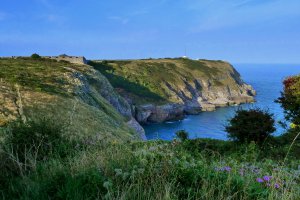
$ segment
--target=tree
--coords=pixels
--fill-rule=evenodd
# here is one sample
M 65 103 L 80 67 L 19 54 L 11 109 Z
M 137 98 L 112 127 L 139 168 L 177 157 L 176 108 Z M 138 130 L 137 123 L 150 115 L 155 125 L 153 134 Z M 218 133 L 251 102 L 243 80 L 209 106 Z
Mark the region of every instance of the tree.
M 234 141 L 245 143 L 249 143 L 253 141 L 259 145 L 263 144 L 264 142 L 276 129 L 274 125 L 275 121 L 273 118 L 273 114 L 271 114 L 267 111 L 258 108 L 247 110 L 241 109 L 237 110 L 235 116 L 229 120 L 229 124 L 225 128 L 228 133 L 228 137 Z
M 283 82 L 284 86 L 284 90 L 281 94 L 281 98 L 280 96 L 276 101 L 276 102 L 281 104 L 281 106 L 284 110 L 286 120 L 290 121 L 295 126 L 299 126 L 300 124 L 300 76 L 296 76 L 294 77 L 290 77 L 284 80 Z
M 36 59 L 40 59 L 41 57 L 41 56 L 35 53 L 31 55 L 31 58 Z
M 300 151 L 300 139 L 299 135 L 300 129 L 300 75 L 292 77 L 289 77 L 283 81 L 284 87 L 284 89 L 280 96 L 275 102 L 280 103 L 282 108 L 284 109 L 285 119 L 289 122 L 291 122 L 291 125 L 287 132 L 280 137 L 280 141 L 284 144 L 289 143 L 294 143 L 293 151 L 296 152 L 296 155 L 299 155 Z
M 184 141 L 188 139 L 189 137 L 188 131 L 187 133 L 185 130 L 180 130 L 176 132 L 176 136 L 182 141 Z

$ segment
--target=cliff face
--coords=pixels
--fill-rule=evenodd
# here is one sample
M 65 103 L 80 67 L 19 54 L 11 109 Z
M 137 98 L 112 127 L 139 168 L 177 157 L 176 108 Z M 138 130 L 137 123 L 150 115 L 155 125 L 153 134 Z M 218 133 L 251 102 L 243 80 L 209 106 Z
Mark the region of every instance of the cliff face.
M 142 123 L 153 122 L 162 122 L 168 120 L 180 119 L 186 114 L 196 114 L 202 111 L 212 111 L 217 107 L 226 106 L 254 101 L 255 92 L 252 87 L 241 80 L 240 75 L 229 63 L 221 61 L 196 60 L 180 59 L 159 59 L 157 60 L 116 61 L 105 61 L 92 63 L 96 69 L 102 72 L 116 88 L 119 92 L 133 107 L 134 115 L 137 120 Z
M 159 122 L 184 118 L 184 114 L 194 114 L 204 111 L 211 111 L 217 107 L 254 101 L 255 92 L 251 87 L 242 81 L 238 72 L 228 63 L 221 61 L 217 61 L 178 59 L 138 60 L 128 61 L 106 61 L 92 62 L 87 65 L 74 64 L 63 62 L 58 62 L 48 59 L 34 60 L 27 58 L 18 58 L 14 59 L 2 58 L 0 62 L 0 126 L 19 117 L 25 120 L 32 117 L 37 113 L 52 114 L 55 119 L 67 121 L 70 126 L 69 131 L 71 137 L 84 138 L 89 141 L 94 141 L 104 138 L 110 138 L 115 140 L 140 139 L 145 139 L 145 133 L 139 123 Z
M 39 115 L 43 116 L 48 115 L 53 117 L 57 120 L 65 122 L 69 125 L 68 134 L 72 137 L 81 138 L 85 141 L 92 142 L 103 139 L 124 140 L 145 138 L 144 131 L 136 121 L 132 115 L 130 106 L 114 89 L 106 78 L 92 67 L 87 65 L 81 65 L 62 62 L 56 62 L 48 59 L 36 60 L 20 58 L 16 59 L 0 59 L 0 126 L 19 117 L 23 119 L 28 119 Z

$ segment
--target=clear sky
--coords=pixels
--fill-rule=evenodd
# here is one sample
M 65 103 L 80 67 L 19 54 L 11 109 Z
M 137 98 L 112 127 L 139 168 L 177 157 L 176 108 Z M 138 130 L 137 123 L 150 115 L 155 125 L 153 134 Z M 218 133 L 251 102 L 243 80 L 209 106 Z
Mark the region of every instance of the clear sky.
M 221 59 L 236 63 L 300 63 L 300 0 L 146 0 L 34 0 L 0 0 L 0 56 L 23 55 L 29 55 L 36 52 L 42 55 L 56 55 L 65 53 L 69 55 L 83 55 L 90 59 L 139 58 L 175 57 L 183 56 L 186 48 L 188 56 L 192 58 Z

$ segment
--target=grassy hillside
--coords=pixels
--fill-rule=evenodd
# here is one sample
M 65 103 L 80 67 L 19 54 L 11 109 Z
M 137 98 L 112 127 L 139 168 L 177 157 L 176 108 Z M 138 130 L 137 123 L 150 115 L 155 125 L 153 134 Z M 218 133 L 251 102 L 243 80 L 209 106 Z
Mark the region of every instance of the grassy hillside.
M 0 59 L 0 124 L 4 124 L 19 117 L 27 119 L 33 118 L 37 115 L 46 115 L 54 118 L 59 121 L 63 121 L 67 124 L 71 124 L 69 131 L 70 136 L 74 138 L 88 138 L 92 137 L 105 138 L 109 138 L 119 140 L 124 140 L 131 139 L 135 134 L 125 123 L 125 117 L 121 116 L 107 101 L 100 93 L 99 86 L 109 91 L 110 87 L 108 83 L 102 75 L 95 73 L 90 66 L 84 65 L 71 64 L 67 62 L 57 62 L 52 60 L 44 59 L 19 58 L 17 59 Z M 115 99 L 120 98 L 115 95 Z
M 180 102 L 179 98 L 169 89 L 171 87 L 178 91 L 182 90 L 186 90 L 186 84 L 195 85 L 195 79 L 209 81 L 211 87 L 216 88 L 229 85 L 231 87 L 235 88 L 237 83 L 233 78 L 229 78 L 229 74 L 235 74 L 235 72 L 231 65 L 225 62 L 221 61 L 194 60 L 186 59 L 178 59 L 135 60 L 121 61 L 98 61 L 88 63 L 93 66 L 107 77 L 113 86 L 119 89 L 119 91 L 123 96 L 127 96 L 134 100 L 135 103 L 140 104 L 150 102 L 158 104 L 168 102 Z
M 91 67 L 86 65 L 77 65 L 46 60 L 18 59 L 0 59 L 0 113 L 2 125 L 8 124 L 0 128 L 0 198 L 7 199 L 41 200 L 46 199 L 135 199 L 139 200 L 152 199 L 231 199 L 235 200 L 246 199 L 294 200 L 300 198 L 299 142 L 293 139 L 298 126 L 292 132 L 279 137 L 275 137 L 260 147 L 253 143 L 247 144 L 207 139 L 162 141 L 136 141 L 132 130 L 125 125 L 126 117 L 119 114 L 106 99 L 119 99 L 105 79 Z M 8 123 L 18 117 L 28 122 Z M 162 102 L 164 100 L 149 95 L 146 100 L 153 99 Z M 205 78 L 210 72 L 194 72 L 196 73 L 206 73 Z
M 287 161 L 282 165 L 282 160 L 286 151 L 271 152 L 267 149 L 261 151 L 254 145 L 247 146 L 235 145 L 231 143 L 214 140 L 194 140 L 182 142 L 177 141 L 169 142 L 156 141 L 152 142 L 131 142 L 126 144 L 101 142 L 85 147 L 82 151 L 77 150 L 70 156 L 64 159 L 52 158 L 46 162 L 40 162 L 29 172 L 24 172 L 22 176 L 10 178 L 0 190 L 1 196 L 5 199 L 79 199 L 134 199 L 138 200 L 151 199 L 201 199 L 206 200 L 221 199 L 253 199 L 292 200 L 300 198 L 299 177 L 300 172 L 298 168 L 299 163 L 296 159 Z

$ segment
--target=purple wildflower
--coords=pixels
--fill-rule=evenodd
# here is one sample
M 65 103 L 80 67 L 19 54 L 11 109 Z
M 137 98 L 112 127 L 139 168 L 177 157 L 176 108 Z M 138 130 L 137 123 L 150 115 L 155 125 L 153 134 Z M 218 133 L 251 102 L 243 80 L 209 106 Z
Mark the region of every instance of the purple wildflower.
M 260 183 L 263 183 L 265 181 L 261 178 L 257 178 L 256 181 Z
M 231 167 L 227 166 L 223 168 L 224 170 L 225 171 L 230 172 L 231 171 Z
M 277 190 L 278 189 L 280 188 L 280 185 L 277 183 L 275 183 L 274 186 Z
M 272 176 L 264 176 L 263 179 L 264 181 L 269 182 L 272 178 Z

